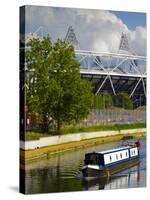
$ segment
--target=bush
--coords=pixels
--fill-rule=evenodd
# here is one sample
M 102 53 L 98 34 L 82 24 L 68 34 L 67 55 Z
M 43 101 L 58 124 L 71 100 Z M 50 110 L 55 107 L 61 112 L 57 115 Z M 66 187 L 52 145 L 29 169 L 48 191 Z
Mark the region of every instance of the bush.
M 132 109 L 133 107 L 133 103 L 128 94 L 123 92 L 120 92 L 122 93 L 118 93 L 115 97 L 114 95 L 114 105 L 118 107 L 120 107 L 126 109 Z
M 113 101 L 112 97 L 108 92 L 104 92 L 103 97 L 103 107 L 105 108 L 109 108 L 113 106 Z

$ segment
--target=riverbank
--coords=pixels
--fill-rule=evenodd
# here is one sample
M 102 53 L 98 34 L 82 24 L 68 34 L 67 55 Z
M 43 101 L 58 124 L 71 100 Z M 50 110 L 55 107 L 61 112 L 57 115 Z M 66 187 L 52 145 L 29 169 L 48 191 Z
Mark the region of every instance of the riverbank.
M 82 134 L 89 132 L 109 131 L 117 131 L 129 129 L 146 128 L 146 124 L 144 123 L 131 123 L 127 124 L 118 124 L 100 125 L 91 126 L 79 127 L 71 125 L 67 127 L 63 128 L 62 128 L 60 136 L 61 135 L 65 135 L 75 133 L 73 134 L 80 133 L 84 133 Z M 35 132 L 33 131 L 28 131 L 25 136 L 25 140 L 28 141 L 35 140 L 46 137 L 50 136 L 50 134 L 46 133 Z M 53 135 L 55 135 L 54 132 Z
M 137 133 L 132 132 L 134 133 L 118 134 L 116 134 L 94 138 L 86 139 L 80 141 L 76 141 L 72 142 L 64 143 L 56 145 L 52 145 L 34 149 L 26 150 L 21 149 L 20 151 L 20 155 L 21 163 L 23 164 L 41 159 L 45 159 L 55 155 L 59 153 L 64 153 L 65 151 L 74 150 L 81 148 L 84 148 L 90 146 L 99 144 L 104 143 L 120 140 L 124 138 L 125 137 L 130 137 L 137 138 L 146 137 L 146 132 L 138 132 L 137 130 Z M 121 133 L 121 131 L 119 132 Z

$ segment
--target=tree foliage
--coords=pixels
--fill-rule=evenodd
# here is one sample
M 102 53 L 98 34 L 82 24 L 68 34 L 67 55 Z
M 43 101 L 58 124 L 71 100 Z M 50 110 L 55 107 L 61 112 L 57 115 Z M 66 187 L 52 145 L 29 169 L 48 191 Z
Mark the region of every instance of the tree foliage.
M 95 109 L 99 110 L 103 108 L 103 96 L 99 94 L 95 95 L 94 94 L 93 101 L 93 107 L 92 105 L 93 109 Z
M 107 93 L 109 92 L 104 92 L 102 95 L 100 94 L 95 95 L 94 97 L 93 104 L 93 108 L 96 109 L 100 109 L 111 108 L 113 105 L 113 100 L 111 94 Z
M 132 100 L 127 93 L 122 92 L 118 93 L 116 96 L 112 96 L 110 93 L 106 92 L 102 93 L 104 94 L 99 94 L 94 96 L 93 105 L 93 109 L 99 109 L 97 110 L 101 109 L 110 108 L 113 106 L 120 107 L 126 109 L 131 109 L 133 108 L 133 104 Z
M 27 95 L 27 103 L 29 107 L 30 112 L 37 112 L 42 115 L 54 120 L 57 125 L 57 132 L 60 132 L 60 129 L 63 124 L 70 123 L 78 122 L 83 119 L 88 115 L 90 111 L 93 98 L 92 92 L 92 88 L 90 82 L 80 79 L 80 66 L 79 62 L 75 59 L 75 55 L 74 48 L 63 41 L 58 39 L 53 45 L 49 36 L 47 36 L 41 40 L 37 38 L 36 39 L 32 39 L 29 43 L 30 48 L 26 51 L 26 61 L 29 72 L 29 76 L 26 80 L 28 86 Z
M 107 93 L 109 92 L 104 92 L 103 97 L 103 107 L 105 108 L 109 108 L 113 106 L 113 100 L 111 94 Z
M 133 103 L 128 94 L 123 92 L 121 92 L 117 94 L 114 98 L 114 105 L 118 107 L 121 107 L 127 109 L 132 109 L 133 107 Z

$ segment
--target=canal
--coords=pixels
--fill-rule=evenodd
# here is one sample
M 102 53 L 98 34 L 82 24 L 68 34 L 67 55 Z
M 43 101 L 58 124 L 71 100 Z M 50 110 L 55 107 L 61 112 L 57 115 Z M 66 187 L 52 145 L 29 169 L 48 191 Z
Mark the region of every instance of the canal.
M 106 144 L 101 144 L 93 146 L 66 152 L 62 154 L 57 155 L 54 157 L 47 159 L 34 162 L 26 165 L 25 174 L 25 194 L 44 193 L 58 192 L 77 191 L 97 190 L 118 189 L 125 188 L 146 187 L 146 141 L 143 137 L 141 140 L 140 138 L 141 145 L 140 156 L 140 160 L 141 160 L 140 164 L 129 169 L 114 175 L 110 178 L 104 179 L 95 179 L 88 181 L 84 180 L 82 176 L 80 171 L 83 165 L 84 157 L 85 153 L 95 151 L 99 151 L 116 147 L 120 147 L 124 141 L 111 142 Z M 132 142 L 135 140 L 129 140 Z

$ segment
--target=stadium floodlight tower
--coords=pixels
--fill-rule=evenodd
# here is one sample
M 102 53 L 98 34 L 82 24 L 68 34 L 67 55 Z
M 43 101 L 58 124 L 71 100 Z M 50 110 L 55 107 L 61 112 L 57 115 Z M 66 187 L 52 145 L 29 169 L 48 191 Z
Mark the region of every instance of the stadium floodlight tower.
M 131 92 L 129 94 L 130 96 L 133 100 L 135 102 L 139 101 L 139 105 L 141 105 L 141 99 L 145 98 L 144 102 L 146 99 L 145 100 L 146 94 L 146 57 L 144 61 L 140 59 L 136 59 L 132 58 L 134 59 L 124 61 L 124 69 L 129 76 L 131 74 L 139 76 L 138 78 L 136 77 L 136 84 L 133 83 L 134 87 L 133 87 Z M 122 32 L 119 48 L 119 53 L 126 54 L 133 56 L 136 54 L 132 52 L 130 46 L 129 47 L 129 42 L 128 37 L 126 33 Z M 142 98 L 140 97 L 143 96 Z M 144 103 L 145 105 L 145 102 Z
M 119 50 L 121 50 L 129 52 L 130 51 L 128 38 L 127 35 L 127 33 L 126 35 L 123 31 L 122 33 L 119 47 Z
M 80 48 L 80 46 L 76 36 L 74 30 L 72 26 L 69 26 L 65 39 L 66 42 L 70 44 L 77 50 L 81 49 Z
M 117 52 L 103 52 L 80 50 L 75 49 L 76 56 L 80 64 L 80 73 L 82 78 L 90 80 L 92 82 L 94 90 L 92 91 L 96 94 L 101 94 L 106 91 L 112 94 L 112 95 L 116 95 L 121 92 L 126 92 L 137 106 L 141 105 L 145 105 L 146 101 L 146 57 L 133 54 L 130 49 L 128 37 L 126 33 L 122 32 L 120 39 L 119 47 Z

